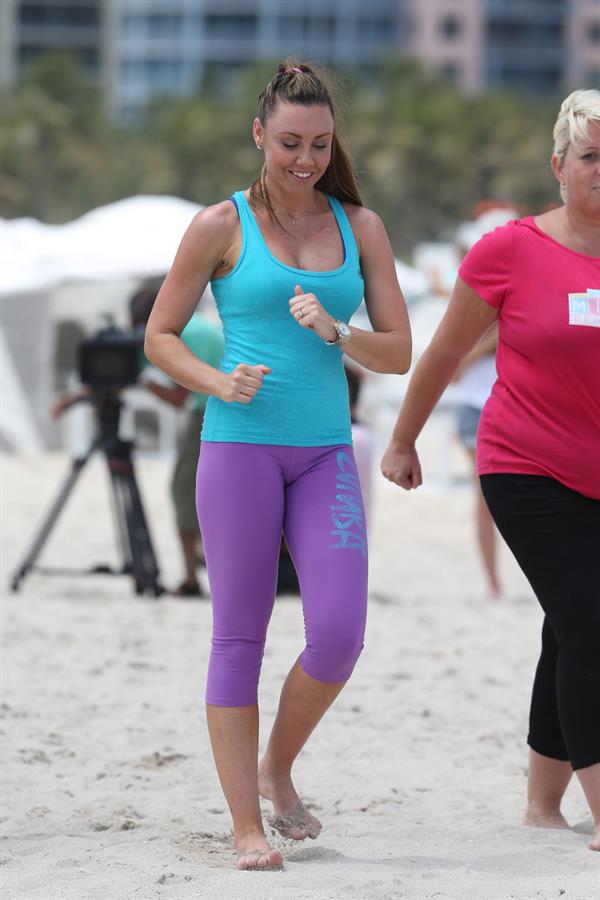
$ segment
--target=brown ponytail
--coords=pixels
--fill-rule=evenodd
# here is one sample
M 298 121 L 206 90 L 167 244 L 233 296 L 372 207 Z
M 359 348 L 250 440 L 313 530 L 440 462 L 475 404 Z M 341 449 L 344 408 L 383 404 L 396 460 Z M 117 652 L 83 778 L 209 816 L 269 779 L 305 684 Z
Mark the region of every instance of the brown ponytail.
M 289 58 L 286 62 L 279 64 L 277 73 L 265 87 L 259 96 L 257 116 L 264 127 L 279 101 L 306 106 L 325 105 L 329 108 L 335 121 L 335 112 L 331 95 L 322 73 L 312 67 Z M 330 194 L 340 200 L 352 203 L 360 206 L 364 205 L 361 196 L 350 155 L 340 137 L 334 124 L 330 164 L 315 186 L 317 190 Z M 266 206 L 272 219 L 278 220 L 268 194 L 266 183 L 266 166 L 263 166 L 261 174 L 252 184 L 250 190 L 250 203 L 255 206 L 262 204 Z

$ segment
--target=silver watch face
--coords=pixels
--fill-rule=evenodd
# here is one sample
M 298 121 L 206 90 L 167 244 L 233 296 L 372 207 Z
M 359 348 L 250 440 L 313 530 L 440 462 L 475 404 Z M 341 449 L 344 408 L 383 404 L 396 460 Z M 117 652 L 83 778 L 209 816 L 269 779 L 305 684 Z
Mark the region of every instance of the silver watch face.
M 351 335 L 351 331 L 349 327 L 346 323 L 338 320 L 335 324 L 335 328 L 339 337 L 339 338 L 342 343 L 350 339 Z

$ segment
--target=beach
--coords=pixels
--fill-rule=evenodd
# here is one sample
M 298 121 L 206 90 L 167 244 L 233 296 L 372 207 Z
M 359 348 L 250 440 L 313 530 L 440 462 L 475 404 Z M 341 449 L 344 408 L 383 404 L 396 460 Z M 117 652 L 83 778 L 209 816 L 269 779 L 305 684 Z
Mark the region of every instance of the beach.
M 136 596 L 127 577 L 30 574 L 16 595 L 5 590 L 10 574 L 23 555 L 69 464 L 65 454 L 2 456 L 3 526 L 1 576 L 3 592 L 3 793 L 1 870 L 4 900 L 144 900 L 152 898 L 246 900 L 426 900 L 592 900 L 600 896 L 600 855 L 586 849 L 593 826 L 579 783 L 573 778 L 563 806 L 572 831 L 525 828 L 520 824 L 526 793 L 526 736 L 530 688 L 537 659 L 542 614 L 524 578 L 504 547 L 500 563 L 506 594 L 502 601 L 488 600 L 474 547 L 471 490 L 467 482 L 449 489 L 405 492 L 376 477 L 371 535 L 371 590 L 366 646 L 352 679 L 299 758 L 294 775 L 299 792 L 325 826 L 319 840 L 296 844 L 273 837 L 285 856 L 285 871 L 264 873 L 234 871 L 229 816 L 215 773 L 204 719 L 203 686 L 209 650 L 210 603 Z M 89 565 L 117 559 L 103 459 L 90 462 L 42 557 L 47 566 Z M 276 600 L 260 682 L 262 747 L 268 735 L 283 678 L 304 645 L 300 600 L 285 596 Z M 171 462 L 149 455 L 138 460 L 137 471 L 165 585 L 176 582 L 182 571 L 168 491 Z

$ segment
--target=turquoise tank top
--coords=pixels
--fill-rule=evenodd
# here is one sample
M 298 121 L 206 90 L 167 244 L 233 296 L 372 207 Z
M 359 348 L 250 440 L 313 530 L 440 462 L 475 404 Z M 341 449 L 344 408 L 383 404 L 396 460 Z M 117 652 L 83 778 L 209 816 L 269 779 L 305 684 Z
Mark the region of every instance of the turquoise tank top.
M 337 269 L 315 272 L 291 267 L 278 260 L 268 249 L 251 208 L 242 191 L 233 195 L 240 219 L 242 244 L 239 258 L 232 272 L 210 283 L 223 326 L 225 347 L 220 370 L 229 373 L 240 363 L 268 365 L 273 371 L 265 377 L 261 389 L 249 404 L 227 403 L 213 396 L 208 399 L 202 432 L 202 440 L 214 442 L 240 442 L 295 446 L 323 446 L 352 443 L 347 382 L 343 367 L 343 352 L 338 346 L 329 346 L 315 333 L 298 325 L 289 312 L 289 301 L 298 283 L 305 293 L 312 292 L 334 318 L 348 322 L 363 298 L 364 288 L 357 245 L 349 222 L 342 205 L 336 198 L 326 195 L 338 224 L 344 249 L 344 262 Z

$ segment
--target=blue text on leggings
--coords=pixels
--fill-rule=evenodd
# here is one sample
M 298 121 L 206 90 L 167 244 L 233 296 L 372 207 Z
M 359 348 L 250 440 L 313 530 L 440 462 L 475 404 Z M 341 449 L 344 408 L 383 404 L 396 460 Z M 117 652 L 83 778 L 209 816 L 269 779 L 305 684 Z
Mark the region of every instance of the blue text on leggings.
M 331 549 L 358 549 L 366 556 L 367 549 L 362 499 L 358 477 L 353 470 L 352 460 L 343 450 L 337 453 L 338 472 L 336 479 L 336 504 L 331 505 L 333 526 L 335 526 L 331 533 L 333 537 L 337 538 L 337 542 L 331 545 Z

